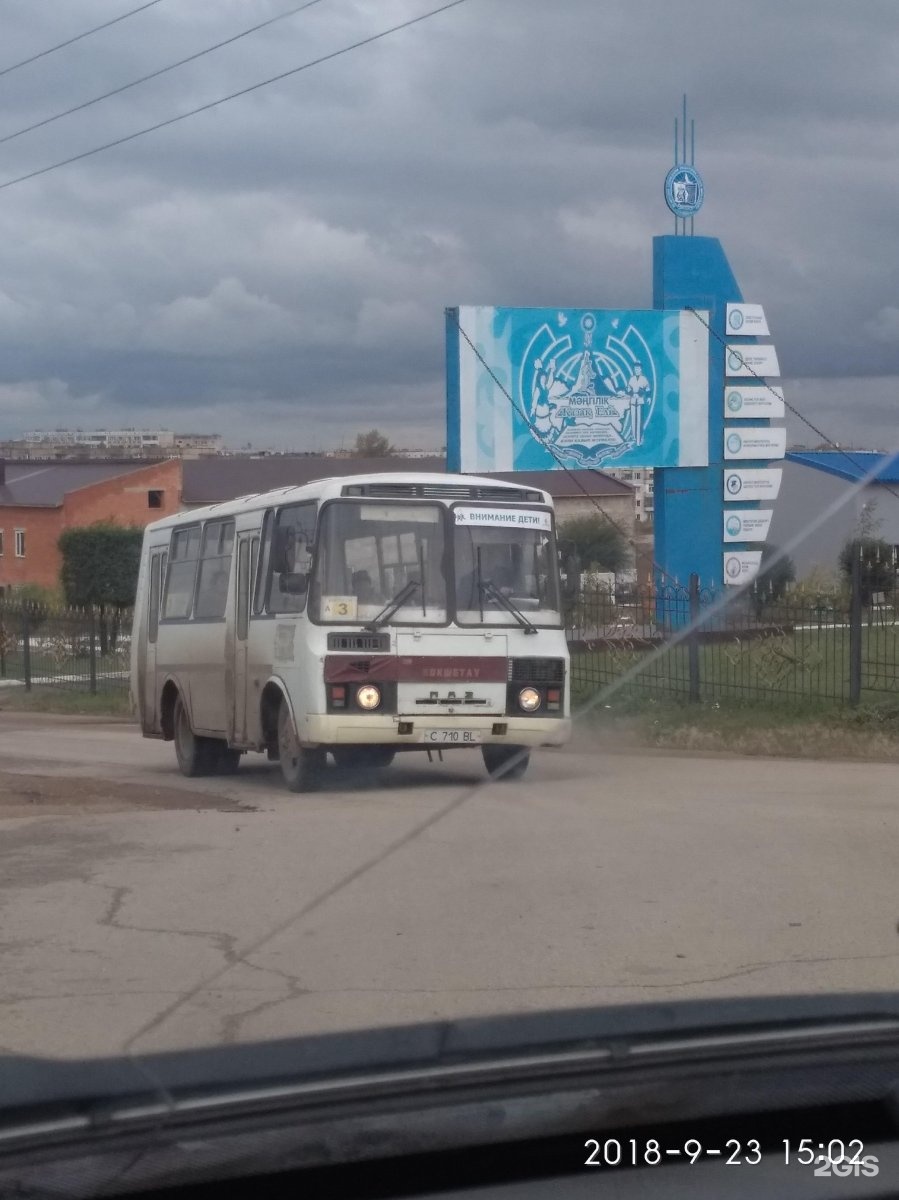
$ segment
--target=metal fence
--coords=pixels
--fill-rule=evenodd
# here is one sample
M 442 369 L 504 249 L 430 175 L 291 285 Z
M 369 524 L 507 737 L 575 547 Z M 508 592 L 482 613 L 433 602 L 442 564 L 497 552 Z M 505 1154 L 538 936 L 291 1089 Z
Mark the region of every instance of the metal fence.
M 625 687 L 629 695 L 682 698 L 689 701 L 731 699 L 859 705 L 899 699 L 899 627 L 893 586 L 877 592 L 866 585 L 865 571 L 856 569 L 846 591 L 807 596 L 798 590 L 776 597 L 762 587 L 722 607 L 692 579 L 690 587 L 613 592 L 599 588 L 582 592 L 570 606 L 567 619 L 573 693 L 580 701 L 628 675 Z
M 0 602 L 0 688 L 23 686 L 26 690 L 46 686 L 86 691 L 94 694 L 127 691 L 129 683 L 131 610 L 53 609 L 30 603 Z

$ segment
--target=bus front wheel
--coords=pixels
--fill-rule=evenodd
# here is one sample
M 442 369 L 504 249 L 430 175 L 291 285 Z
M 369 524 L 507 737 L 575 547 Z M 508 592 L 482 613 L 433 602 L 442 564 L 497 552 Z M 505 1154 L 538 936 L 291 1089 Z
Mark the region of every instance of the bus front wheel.
M 213 739 L 196 735 L 191 728 L 189 716 L 180 694 L 176 700 L 173 717 L 173 730 L 176 755 L 180 772 L 187 777 L 193 777 L 211 774 L 215 768 L 218 743 Z
M 482 748 L 482 754 L 485 766 L 489 774 L 497 780 L 508 781 L 520 780 L 524 775 L 529 765 L 530 751 L 523 747 L 508 746 L 491 744 L 484 744 Z
M 325 760 L 325 751 L 321 749 L 307 749 L 300 745 L 289 708 L 286 702 L 281 702 L 278 715 L 278 741 L 279 759 L 283 778 L 288 789 L 298 793 L 314 791 L 319 787 Z

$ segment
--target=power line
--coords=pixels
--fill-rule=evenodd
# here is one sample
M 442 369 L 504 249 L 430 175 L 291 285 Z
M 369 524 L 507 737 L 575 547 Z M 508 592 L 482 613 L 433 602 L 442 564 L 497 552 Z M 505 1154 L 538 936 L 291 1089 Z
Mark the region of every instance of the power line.
M 295 15 L 322 2 L 322 0 L 306 0 L 306 2 L 246 29 L 241 32 L 190 55 L 88 100 L 1 137 L 0 145 L 64 118 L 165 74 L 239 40 L 266 27 Z
M 248 94 L 380 40 L 390 35 L 415 25 L 467 2 L 467 0 L 450 0 L 441 6 L 346 46 L 254 84 L 182 113 L 101 145 L 4 182 L 0 184 L 2 190 L 37 177 L 131 141 Z
M 101 24 L 18 62 L 0 70 L 1 77 L 75 43 L 141 12 L 161 2 L 161 0 L 147 0 L 147 2 L 135 8 Z
M 786 409 L 796 417 L 834 450 L 843 455 L 851 465 L 864 474 L 867 470 L 865 466 L 852 458 L 851 454 L 804 416 L 795 406 L 791 404 L 744 360 L 743 366 L 747 372 L 777 399 L 782 401 Z M 711 336 L 726 350 L 728 342 L 721 337 L 695 308 L 688 307 L 687 311 L 691 312 L 705 327 Z M 879 481 L 880 485 L 898 500 L 899 495 L 886 481 Z

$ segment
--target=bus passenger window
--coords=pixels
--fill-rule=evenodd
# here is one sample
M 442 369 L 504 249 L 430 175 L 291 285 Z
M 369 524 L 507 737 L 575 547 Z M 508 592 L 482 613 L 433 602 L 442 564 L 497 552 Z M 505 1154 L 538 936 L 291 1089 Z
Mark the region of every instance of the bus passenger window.
M 157 641 L 160 610 L 160 588 L 165 558 L 164 552 L 157 552 L 152 555 L 150 562 L 150 590 L 148 612 L 148 640 L 152 644 Z
M 184 619 L 190 616 L 194 590 L 199 552 L 200 536 L 200 527 L 199 525 L 173 531 L 168 567 L 165 583 L 165 597 L 163 607 L 163 619 Z
M 257 539 L 256 544 L 260 549 L 258 568 L 254 565 L 252 575 L 255 582 L 254 586 L 252 612 L 256 615 L 264 613 L 266 605 L 266 595 L 269 573 L 271 551 L 272 535 L 275 514 L 273 510 L 268 510 L 264 516 L 261 539 L 261 546 Z
M 227 603 L 234 535 L 234 521 L 208 522 L 204 530 L 203 546 L 194 616 L 199 620 L 221 619 L 224 615 Z

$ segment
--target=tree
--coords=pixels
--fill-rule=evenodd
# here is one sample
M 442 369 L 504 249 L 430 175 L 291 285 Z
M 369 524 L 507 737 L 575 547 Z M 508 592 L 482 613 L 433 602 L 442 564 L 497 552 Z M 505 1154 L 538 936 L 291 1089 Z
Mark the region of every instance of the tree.
M 839 567 L 851 587 L 853 559 L 856 553 L 859 555 L 860 571 L 859 577 L 861 602 L 865 606 L 870 606 L 875 594 L 882 593 L 886 596 L 891 595 L 895 587 L 896 577 L 896 567 L 893 547 L 882 539 L 874 537 L 863 537 L 847 541 L 839 554 Z
M 106 653 L 110 639 L 106 613 L 111 609 L 114 614 L 111 633 L 114 645 L 122 610 L 133 605 L 135 600 L 143 534 L 143 529 L 136 527 L 122 527 L 109 522 L 100 522 L 90 526 L 66 530 L 59 536 L 58 547 L 62 556 L 61 582 L 67 604 L 76 607 L 96 607 L 98 611 L 101 653 Z
M 628 566 L 630 559 L 629 546 L 623 533 L 605 517 L 597 514 L 574 517 L 562 522 L 559 528 L 559 541 L 570 545 L 580 561 L 581 570 L 596 570 L 617 573 Z
M 395 449 L 391 444 L 388 438 L 375 428 L 367 432 L 357 434 L 354 447 L 351 453 L 353 457 L 374 458 L 387 457 L 394 453 Z
M 786 593 L 789 584 L 795 582 L 796 576 L 795 563 L 789 555 L 784 555 L 773 561 L 780 552 L 777 546 L 766 544 L 763 549 L 759 571 L 753 583 L 752 590 L 754 606 L 758 615 L 766 604 L 772 604 L 782 599 Z

